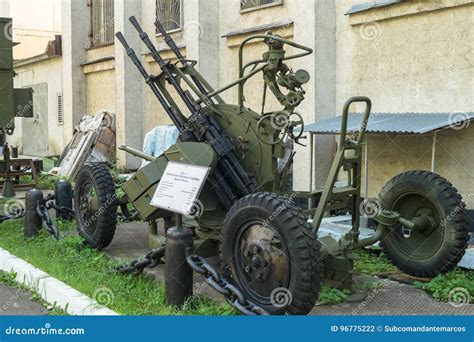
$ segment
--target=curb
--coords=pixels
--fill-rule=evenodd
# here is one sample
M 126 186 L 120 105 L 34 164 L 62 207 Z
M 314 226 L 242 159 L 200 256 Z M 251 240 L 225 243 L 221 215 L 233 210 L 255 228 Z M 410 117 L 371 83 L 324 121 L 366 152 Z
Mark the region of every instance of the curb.
M 119 314 L 99 304 L 94 300 L 71 287 L 21 259 L 13 255 L 0 247 L 0 271 L 10 272 L 12 271 L 17 274 L 16 279 L 19 283 L 23 284 L 37 292 L 47 303 L 53 303 L 57 306 L 67 311 L 69 315 L 108 316 L 118 315 Z

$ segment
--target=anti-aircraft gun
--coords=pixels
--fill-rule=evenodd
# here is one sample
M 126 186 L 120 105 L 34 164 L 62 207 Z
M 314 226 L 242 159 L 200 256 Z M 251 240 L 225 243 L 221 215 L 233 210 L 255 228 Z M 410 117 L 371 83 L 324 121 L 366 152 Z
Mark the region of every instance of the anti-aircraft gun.
M 158 157 L 152 157 L 125 146 L 121 148 L 149 162 L 122 185 L 126 197 L 115 202 L 114 186 L 109 171 L 102 165 L 86 165 L 78 174 L 75 187 L 76 217 L 79 231 L 88 245 L 94 248 L 104 248 L 112 241 L 116 223 L 116 206 L 133 205 L 136 213 L 129 216 L 150 222 L 151 231 L 156 232 L 156 220 L 163 217 L 166 231 L 175 223 L 171 211 L 153 207 L 150 202 L 170 161 L 211 168 L 210 174 L 191 215 L 196 248 L 187 257 L 187 262 L 193 270 L 203 274 L 210 285 L 224 295 L 231 304 L 245 314 L 308 314 L 317 299 L 323 278 L 338 286 L 350 286 L 354 258 L 353 251 L 380 241 L 388 257 L 402 270 L 412 275 L 430 277 L 455 267 L 467 246 L 467 217 L 461 197 L 450 183 L 438 175 L 424 171 L 409 171 L 396 176 L 382 190 L 379 201 L 367 205 L 378 227 L 370 238 L 359 239 L 361 196 L 361 151 L 371 108 L 370 98 L 358 96 L 351 98 L 344 104 L 339 145 L 325 187 L 311 192 L 284 191 L 293 158 L 292 143 L 301 144 L 304 132 L 303 117 L 294 111 L 306 96 L 302 86 L 309 81 L 309 73 L 303 70 L 293 71 L 285 62 L 312 54 L 313 50 L 271 33 L 252 35 L 243 40 L 239 49 L 239 75 L 237 80 L 215 91 L 195 67 L 197 62 L 185 58 L 159 21 L 154 24 L 177 59 L 174 63 L 164 60 L 133 16 L 130 20 L 162 71 L 157 75 L 150 75 L 120 32 L 116 36 L 180 133 L 179 141 Z M 352 210 L 352 228 L 339 242 L 329 237 L 317 239 L 317 233 L 324 214 L 349 206 Z M 247 81 L 261 72 L 265 87 L 260 114 L 245 106 L 244 89 Z M 365 102 L 365 114 L 359 130 L 350 136 L 346 135 L 349 106 L 355 102 Z M 135 272 L 160 263 L 164 252 L 164 246 L 148 253 L 145 259 L 133 262 L 126 270 Z M 259 60 L 244 63 L 243 52 L 247 44 L 256 41 L 266 44 L 268 49 Z M 202 259 L 209 250 L 201 247 L 210 242 L 219 246 L 222 263 L 219 273 Z M 283 108 L 276 112 L 264 111 L 268 88 Z M 235 86 L 239 88 L 237 104 L 227 104 L 219 94 Z M 346 187 L 335 188 L 335 183 L 344 171 L 348 175 Z M 168 87 L 176 91 L 189 115 L 185 114 L 171 94 Z M 309 199 L 307 207 L 299 207 L 297 198 Z M 284 49 L 288 45 L 297 53 L 288 56 Z M 166 263 L 175 262 L 167 253 Z

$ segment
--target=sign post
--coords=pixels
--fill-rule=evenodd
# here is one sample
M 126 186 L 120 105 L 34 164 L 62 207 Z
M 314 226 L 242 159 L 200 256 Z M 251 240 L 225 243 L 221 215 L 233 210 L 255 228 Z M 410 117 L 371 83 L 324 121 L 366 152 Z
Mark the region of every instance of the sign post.
M 152 205 L 175 213 L 175 226 L 166 230 L 165 271 L 165 297 L 168 304 L 180 307 L 185 303 L 186 299 L 192 296 L 193 286 L 193 272 L 186 259 L 193 249 L 193 231 L 188 227 L 183 226 L 182 221 L 182 215 L 188 215 L 192 213 L 195 204 L 209 173 L 210 168 L 191 165 L 173 162 L 169 162 L 159 183 L 151 202 Z

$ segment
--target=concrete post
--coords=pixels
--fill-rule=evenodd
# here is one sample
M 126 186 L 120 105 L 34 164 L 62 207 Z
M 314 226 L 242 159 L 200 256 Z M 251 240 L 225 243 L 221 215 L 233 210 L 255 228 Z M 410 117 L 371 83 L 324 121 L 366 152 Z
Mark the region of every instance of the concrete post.
M 86 78 L 83 72 L 81 64 L 85 63 L 86 59 L 86 48 L 88 48 L 90 23 L 90 9 L 84 1 L 70 1 L 64 0 L 61 5 L 62 19 L 62 36 L 63 64 L 62 68 L 63 72 L 63 91 L 64 121 L 64 141 L 68 141 L 72 139 L 74 126 L 86 112 Z
M 115 46 L 115 66 L 116 88 L 116 111 L 117 133 L 117 146 L 124 144 L 132 147 L 141 150 L 143 138 L 142 131 L 142 120 L 144 116 L 143 110 L 142 99 L 144 81 L 134 65 L 129 59 L 121 44 L 117 43 Z M 142 43 L 136 31 L 127 19 L 131 16 L 135 16 L 140 22 L 141 4 L 141 0 L 115 0 L 114 4 L 115 18 L 115 32 L 121 31 L 124 35 L 132 48 L 134 48 L 140 58 Z M 141 160 L 122 151 L 118 151 L 118 162 L 119 166 L 129 169 L 137 169 L 141 164 Z
M 183 37 L 186 47 L 186 58 L 198 60 L 197 68 L 214 88 L 218 89 L 219 71 L 219 63 L 216 62 L 216 58 L 219 54 L 219 20 L 218 16 L 219 0 L 208 0 L 204 1 L 192 0 L 188 0 L 183 7 L 183 15 L 184 19 L 183 32 Z
M 305 100 L 296 110 L 301 113 L 308 124 L 324 118 L 334 116 L 335 112 L 335 56 L 336 52 L 335 29 L 335 5 L 333 1 L 319 1 L 311 0 L 311 4 L 295 7 L 295 17 L 299 19 L 294 23 L 294 40 L 301 44 L 314 47 L 314 53 L 298 61 L 298 65 L 303 65 L 313 77 L 305 87 L 307 94 Z M 313 175 L 309 176 L 309 147 L 296 146 L 296 159 L 294 169 L 294 190 L 305 190 L 316 187 L 324 186 L 335 153 L 335 142 L 333 137 L 315 136 L 315 162 Z M 315 30 L 308 30 L 308 27 L 315 27 Z M 314 8 L 312 12 L 307 8 Z M 310 144 L 307 140 L 304 144 Z

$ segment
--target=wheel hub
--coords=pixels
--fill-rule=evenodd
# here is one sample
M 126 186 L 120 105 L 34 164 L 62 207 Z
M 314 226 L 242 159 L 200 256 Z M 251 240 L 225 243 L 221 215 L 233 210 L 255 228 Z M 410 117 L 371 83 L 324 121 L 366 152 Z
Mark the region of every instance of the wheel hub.
M 267 279 L 271 269 L 272 259 L 269 248 L 270 247 L 268 244 L 261 241 L 249 241 L 249 243 L 245 246 L 244 251 L 244 257 L 243 259 L 244 269 L 246 273 L 251 279 L 259 282 L 263 282 Z

